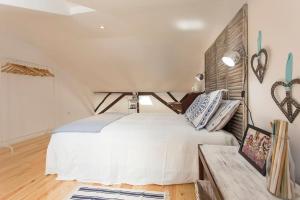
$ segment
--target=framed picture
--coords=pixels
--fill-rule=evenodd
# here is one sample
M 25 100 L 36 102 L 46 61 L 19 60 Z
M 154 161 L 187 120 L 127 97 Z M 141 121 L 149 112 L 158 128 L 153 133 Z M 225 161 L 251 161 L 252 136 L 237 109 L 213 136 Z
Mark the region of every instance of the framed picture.
M 240 154 L 251 164 L 264 176 L 266 175 L 266 161 L 269 151 L 270 150 L 272 141 L 271 140 L 271 133 L 253 126 L 252 125 L 248 125 L 241 145 L 239 151 Z

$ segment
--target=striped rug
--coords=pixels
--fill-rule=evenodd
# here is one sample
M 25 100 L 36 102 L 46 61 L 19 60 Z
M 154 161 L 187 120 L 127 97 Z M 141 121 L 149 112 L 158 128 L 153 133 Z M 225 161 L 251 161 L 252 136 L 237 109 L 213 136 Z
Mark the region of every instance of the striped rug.
M 169 200 L 168 195 L 168 193 L 160 192 L 153 192 L 138 190 L 119 189 L 115 188 L 99 187 L 89 186 L 81 186 L 76 188 L 74 192 L 66 199 L 69 200 Z

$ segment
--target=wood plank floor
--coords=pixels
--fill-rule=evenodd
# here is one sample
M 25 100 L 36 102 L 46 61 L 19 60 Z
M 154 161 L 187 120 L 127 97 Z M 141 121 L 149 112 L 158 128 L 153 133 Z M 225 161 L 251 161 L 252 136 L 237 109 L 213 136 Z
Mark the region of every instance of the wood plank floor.
M 0 150 L 0 200 L 36 200 L 40 199 L 51 200 L 60 200 L 65 198 L 79 183 L 75 181 L 59 181 L 55 180 L 56 176 L 53 175 L 49 176 L 44 176 L 45 166 L 45 159 L 47 146 L 49 142 L 50 136 L 46 134 L 42 136 L 23 142 L 13 145 L 15 151 L 14 153 L 10 153 L 9 149 L 4 148 Z M 151 191 L 169 191 L 172 200 L 195 200 L 194 188 L 193 184 L 190 184 L 167 186 L 149 185 L 145 186 L 133 186 L 125 184 L 115 185 L 110 187 L 133 189 L 143 189 Z

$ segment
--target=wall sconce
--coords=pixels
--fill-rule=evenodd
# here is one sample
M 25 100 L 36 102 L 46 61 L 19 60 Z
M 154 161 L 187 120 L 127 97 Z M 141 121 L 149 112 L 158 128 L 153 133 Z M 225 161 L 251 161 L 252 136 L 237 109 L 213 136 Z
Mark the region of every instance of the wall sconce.
M 195 78 L 196 82 L 194 84 L 192 88 L 192 92 L 202 92 L 202 84 L 203 86 L 202 82 L 204 79 L 204 75 L 201 73 L 200 73 L 196 75 Z
M 202 82 L 200 81 L 204 80 L 204 75 L 201 73 L 200 73 L 196 75 L 195 78 L 197 81 Z
M 240 62 L 241 56 L 239 52 L 235 51 L 228 51 L 230 52 L 226 52 L 222 58 L 223 63 L 228 66 L 230 67 L 234 67 Z

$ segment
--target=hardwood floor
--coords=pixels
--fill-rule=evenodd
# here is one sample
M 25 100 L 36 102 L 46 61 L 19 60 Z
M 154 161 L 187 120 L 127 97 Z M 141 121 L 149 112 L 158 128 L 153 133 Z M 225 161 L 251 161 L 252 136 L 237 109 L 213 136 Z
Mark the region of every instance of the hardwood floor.
M 55 180 L 56 176 L 53 175 L 49 176 L 44 176 L 46 150 L 50 137 L 49 135 L 44 135 L 33 139 L 13 145 L 15 151 L 14 153 L 10 153 L 9 149 L 0 149 L 0 200 L 36 200 L 40 199 L 51 200 L 60 200 L 65 198 L 79 183 L 75 181 L 59 181 Z M 132 189 L 143 189 L 151 191 L 169 191 L 172 200 L 195 200 L 194 188 L 193 184 L 166 186 L 151 185 L 143 186 L 133 186 L 125 184 L 113 185 L 112 187 Z

